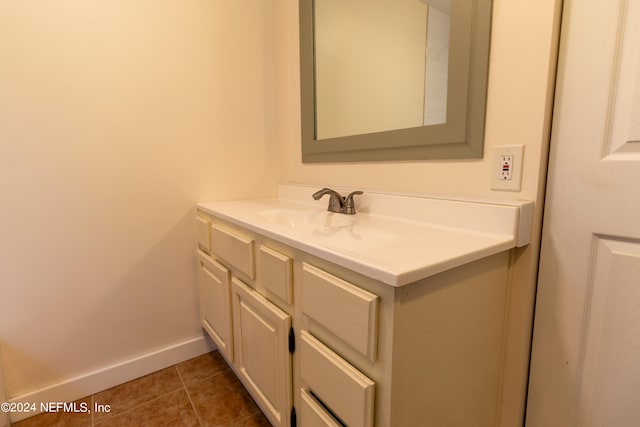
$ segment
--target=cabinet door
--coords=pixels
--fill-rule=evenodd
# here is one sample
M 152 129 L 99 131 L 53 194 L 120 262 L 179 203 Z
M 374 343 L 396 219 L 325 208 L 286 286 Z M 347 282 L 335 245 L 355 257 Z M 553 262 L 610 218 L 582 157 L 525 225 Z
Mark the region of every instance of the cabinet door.
M 235 354 L 235 366 L 242 381 L 274 426 L 289 426 L 292 405 L 291 358 L 289 351 L 289 333 L 291 326 L 291 317 L 261 295 L 234 277 L 232 281 L 232 302 L 234 322 Z
M 232 323 L 231 314 L 230 271 L 203 252 L 198 250 L 199 265 L 198 272 L 198 279 L 201 321 L 203 327 L 211 337 L 222 354 L 226 357 L 229 362 L 233 362 Z

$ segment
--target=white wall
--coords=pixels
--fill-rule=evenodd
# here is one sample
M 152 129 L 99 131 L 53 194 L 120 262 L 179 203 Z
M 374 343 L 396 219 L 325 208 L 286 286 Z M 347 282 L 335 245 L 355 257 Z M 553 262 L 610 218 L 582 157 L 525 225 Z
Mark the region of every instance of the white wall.
M 116 369 L 123 377 L 140 375 L 144 370 L 205 348 L 197 316 L 193 220 L 195 202 L 209 200 L 274 195 L 279 177 L 282 138 L 276 125 L 280 100 L 276 78 L 279 53 L 275 48 L 278 20 L 273 0 L 181 0 L 98 0 L 45 0 L 37 2 L 0 1 L 0 262 L 0 335 L 8 398 L 13 398 L 53 387 L 55 400 L 74 398 L 95 386 L 90 377 Z M 142 363 L 150 353 L 154 363 Z
M 560 0 L 541 0 L 536 2 L 501 0 L 493 0 L 492 36 L 485 136 L 484 159 L 447 161 L 448 160 L 333 164 L 302 164 L 301 159 L 299 115 L 298 44 L 297 1 L 290 0 L 288 10 L 290 35 L 288 39 L 289 63 L 289 123 L 286 154 L 289 156 L 286 163 L 285 180 L 322 186 L 343 186 L 392 191 L 480 196 L 503 199 L 526 199 L 536 201 L 533 241 L 526 249 L 514 251 L 506 317 L 509 325 L 506 331 L 503 395 L 501 411 L 503 426 L 522 424 L 527 375 L 536 278 L 539 237 L 546 170 L 560 11 Z M 522 185 L 520 192 L 498 192 L 490 189 L 494 146 L 525 145 Z

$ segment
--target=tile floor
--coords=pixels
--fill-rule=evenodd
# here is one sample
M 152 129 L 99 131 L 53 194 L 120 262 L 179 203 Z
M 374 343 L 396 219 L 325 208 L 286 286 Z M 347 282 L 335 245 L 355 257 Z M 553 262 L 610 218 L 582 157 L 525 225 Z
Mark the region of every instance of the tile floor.
M 13 424 L 14 427 L 52 426 L 84 426 L 88 427 L 119 426 L 221 426 L 270 427 L 271 425 L 218 352 L 209 353 L 87 397 L 78 401 L 78 408 L 82 402 L 92 409 L 97 404 L 110 405 L 110 412 L 74 413 L 47 413 L 38 415 Z

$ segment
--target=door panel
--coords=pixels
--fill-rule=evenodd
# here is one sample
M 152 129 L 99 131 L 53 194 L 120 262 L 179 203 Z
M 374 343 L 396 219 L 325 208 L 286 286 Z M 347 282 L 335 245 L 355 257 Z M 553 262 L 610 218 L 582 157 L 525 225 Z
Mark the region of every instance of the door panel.
M 640 155 L 640 50 L 638 42 L 640 35 L 640 5 L 637 0 L 611 2 L 619 9 L 616 38 L 614 48 L 614 57 L 612 63 L 612 77 L 609 92 L 610 100 L 607 113 L 607 126 L 605 138 L 605 155 L 611 160 L 637 160 Z
M 593 273 L 589 277 L 587 283 L 587 299 L 586 304 L 589 308 L 584 331 L 583 342 L 584 349 L 580 355 L 583 359 L 578 361 L 582 378 L 578 377 L 580 400 L 578 410 L 580 425 L 626 426 L 637 424 L 640 413 L 637 408 L 640 389 L 640 323 L 640 253 L 640 241 L 627 241 L 596 237 L 595 248 L 593 256 Z
M 640 7 L 640 0 L 597 1 L 593 0 L 565 0 L 561 42 L 542 242 L 527 414 L 527 426 L 617 426 L 636 425 L 640 415 L 640 321 L 640 155 Z

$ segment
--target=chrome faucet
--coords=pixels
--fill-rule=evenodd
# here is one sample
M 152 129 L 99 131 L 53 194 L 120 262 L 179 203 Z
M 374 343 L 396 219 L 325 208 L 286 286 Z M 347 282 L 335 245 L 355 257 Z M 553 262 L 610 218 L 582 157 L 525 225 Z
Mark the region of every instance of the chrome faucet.
M 327 210 L 331 212 L 346 214 L 355 214 L 354 196 L 363 194 L 363 191 L 355 191 L 344 197 L 334 190 L 327 188 L 323 188 L 322 190 L 316 192 L 312 196 L 315 200 L 319 200 L 323 196 L 327 194 L 330 196 L 329 204 Z

